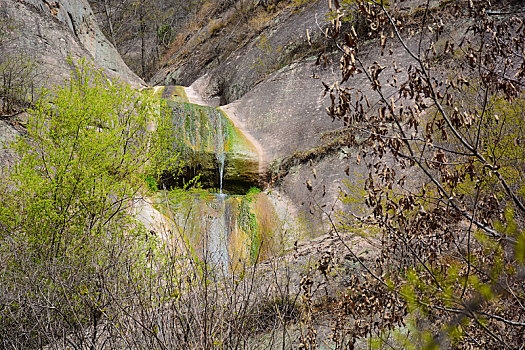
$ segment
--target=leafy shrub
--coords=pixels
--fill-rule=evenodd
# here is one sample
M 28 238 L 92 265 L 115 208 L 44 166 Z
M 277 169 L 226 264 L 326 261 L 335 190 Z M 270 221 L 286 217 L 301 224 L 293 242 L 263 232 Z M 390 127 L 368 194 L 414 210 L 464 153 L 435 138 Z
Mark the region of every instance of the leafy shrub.
M 175 30 L 170 25 L 164 24 L 159 27 L 157 31 L 157 38 L 158 40 L 163 46 L 168 47 L 174 39 L 175 37 Z
M 153 237 L 148 237 L 142 226 L 129 215 L 134 199 L 141 191 L 146 173 L 155 173 L 154 169 L 165 163 L 163 131 L 160 117 L 158 101 L 146 93 L 138 92 L 121 82 L 110 82 L 87 62 L 81 61 L 74 67 L 74 75 L 64 86 L 42 91 L 42 96 L 28 112 L 27 134 L 13 145 L 19 160 L 8 173 L 3 174 L 0 199 L 0 255 L 2 262 L 0 270 L 0 348 L 31 348 L 60 340 L 77 344 L 95 344 L 97 324 L 103 314 L 109 314 L 115 300 L 112 289 L 126 286 L 122 293 L 129 293 L 151 274 L 148 261 L 162 245 Z M 85 336 L 90 328 L 93 338 Z M 156 132 L 151 131 L 151 124 L 156 125 Z
M 11 113 L 18 106 L 27 106 L 34 100 L 35 94 L 38 89 L 38 83 L 42 76 L 38 71 L 37 66 L 33 60 L 23 55 L 8 55 L 0 58 L 0 101 L 2 104 L 0 108 L 4 113 Z

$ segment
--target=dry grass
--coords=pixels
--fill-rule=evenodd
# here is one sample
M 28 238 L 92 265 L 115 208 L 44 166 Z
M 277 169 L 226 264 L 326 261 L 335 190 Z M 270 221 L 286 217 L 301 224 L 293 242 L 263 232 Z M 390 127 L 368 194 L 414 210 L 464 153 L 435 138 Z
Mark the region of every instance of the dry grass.
M 218 33 L 221 29 L 225 27 L 225 24 L 223 20 L 221 19 L 212 19 L 209 23 L 207 27 L 207 31 L 210 37 Z
M 265 11 L 262 9 L 257 9 L 252 16 L 250 16 L 248 21 L 248 25 L 253 31 L 258 32 L 266 28 L 270 23 L 276 16 L 279 13 L 275 12 L 269 12 Z
M 274 19 L 283 11 L 291 7 L 295 7 L 293 0 L 281 1 L 276 4 L 272 5 L 266 10 L 262 6 L 254 7 L 251 1 L 240 0 L 233 6 L 229 9 L 220 13 L 218 1 L 213 0 L 209 0 L 202 3 L 201 7 L 197 11 L 176 36 L 170 46 L 161 58 L 161 65 L 168 65 L 178 61 L 188 53 L 193 51 L 195 47 L 204 43 L 211 37 L 217 35 L 221 32 L 230 33 L 243 33 L 242 37 L 244 38 L 256 35 L 269 26 Z
M 191 41 L 193 35 L 200 32 L 204 28 L 206 23 L 214 14 L 218 8 L 218 3 L 215 1 L 204 1 L 201 6 L 192 19 L 187 21 L 186 24 L 178 34 L 174 40 L 170 45 L 169 49 L 163 54 L 160 61 L 161 65 L 172 64 L 175 59 L 180 56 L 179 52 L 187 42 Z

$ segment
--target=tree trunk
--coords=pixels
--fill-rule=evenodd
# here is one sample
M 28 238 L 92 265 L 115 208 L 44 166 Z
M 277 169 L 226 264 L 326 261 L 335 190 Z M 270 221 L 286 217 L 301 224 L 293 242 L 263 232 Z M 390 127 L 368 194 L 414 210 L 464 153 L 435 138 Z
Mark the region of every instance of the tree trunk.
M 146 34 L 146 27 L 144 10 L 142 5 L 141 3 L 141 7 L 139 11 L 140 15 L 140 25 L 141 47 L 141 62 L 142 74 L 142 78 L 147 79 L 146 76 L 146 46 L 145 48 L 146 42 L 145 38 Z
M 110 31 L 111 40 L 116 49 L 118 50 L 118 49 L 115 38 L 111 16 L 109 9 L 108 2 L 108 0 L 104 0 L 104 9 L 106 17 L 108 23 L 109 33 Z

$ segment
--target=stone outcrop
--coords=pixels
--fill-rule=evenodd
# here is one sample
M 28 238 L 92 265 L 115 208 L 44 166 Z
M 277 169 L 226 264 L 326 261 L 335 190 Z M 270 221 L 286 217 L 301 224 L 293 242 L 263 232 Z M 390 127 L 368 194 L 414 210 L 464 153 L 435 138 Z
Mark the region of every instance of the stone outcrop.
M 203 75 L 208 74 L 208 83 L 200 93 L 204 96 L 217 96 L 221 98 L 221 104 L 227 104 L 240 98 L 248 92 L 259 82 L 263 80 L 272 72 L 286 66 L 297 59 L 312 55 L 324 45 L 318 23 L 323 27 L 327 24 L 324 20 L 327 10 L 325 1 L 318 0 L 301 7 L 292 6 L 290 1 L 281 1 L 279 10 L 267 11 L 261 6 L 247 13 L 246 5 L 251 1 L 239 1 L 224 12 L 212 14 L 214 20 L 195 31 L 191 35 L 183 46 L 167 60 L 172 63 L 160 68 L 151 80 L 151 84 L 168 85 L 190 85 Z M 216 23 L 211 28 L 211 22 Z
M 104 36 L 98 26 L 87 1 L 83 0 L 29 0 L 25 1 L 9 0 L 1 0 L 0 5 L 0 25 L 2 29 L 0 40 L 0 63 L 8 66 L 13 65 L 20 61 L 27 61 L 31 66 L 33 78 L 23 83 L 32 85 L 28 90 L 35 99 L 41 87 L 51 87 L 56 84 L 62 84 L 65 79 L 69 78 L 72 71 L 71 65 L 68 60 L 74 61 L 84 58 L 92 61 L 96 67 L 102 69 L 110 78 L 118 78 L 137 87 L 141 86 L 145 83 L 128 68 L 114 47 Z M 5 166 L 8 160 L 12 157 L 12 152 L 2 147 L 15 139 L 23 130 L 19 123 L 19 114 L 11 117 L 4 116 L 0 123 L 0 166 Z
M 4 0 L 0 4 L 0 11 L 5 21 L 9 21 L 9 31 L 2 47 L 2 54 L 23 54 L 34 61 L 37 65 L 42 83 L 46 86 L 62 83 L 63 79 L 68 77 L 71 71 L 67 59 L 70 58 L 74 60 L 84 57 L 93 60 L 96 66 L 103 68 L 110 77 L 119 78 L 136 86 L 143 84 L 142 80 L 138 77 L 127 67 L 114 47 L 104 36 L 96 23 L 95 18 L 86 0 L 30 0 L 26 1 Z

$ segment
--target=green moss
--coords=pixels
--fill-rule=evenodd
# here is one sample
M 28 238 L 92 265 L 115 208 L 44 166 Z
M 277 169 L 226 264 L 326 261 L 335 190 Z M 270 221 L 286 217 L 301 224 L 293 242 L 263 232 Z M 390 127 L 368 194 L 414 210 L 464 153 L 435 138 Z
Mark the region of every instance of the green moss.
M 170 98 L 172 100 L 178 102 L 184 102 L 188 103 L 190 101 L 189 100 L 184 87 L 180 86 L 175 86 L 174 92 Z
M 217 155 L 224 151 L 225 155 L 224 189 L 238 193 L 247 191 L 247 189 L 258 181 L 258 156 L 256 148 L 232 122 L 222 110 L 215 108 L 171 100 L 167 102 L 171 110 L 167 115 L 175 136 L 176 141 L 171 145 L 172 151 L 180 154 L 179 162 L 184 168 L 185 177 L 190 178 L 201 173 L 202 184 L 206 187 L 219 187 L 218 178 L 219 161 Z
M 251 196 L 261 193 L 261 190 L 259 188 L 255 187 L 251 187 L 248 192 L 247 195 L 253 195 Z
M 256 214 L 252 212 L 251 208 L 251 204 L 254 198 L 253 195 L 247 195 L 243 196 L 239 207 L 238 220 L 238 224 L 241 229 L 248 235 L 249 239 L 248 247 L 250 260 L 253 263 L 255 263 L 259 255 L 261 244 L 261 238 L 259 234 Z
M 158 185 L 156 180 L 154 176 L 152 175 L 148 175 L 145 177 L 145 181 L 149 190 L 154 192 L 158 191 Z
M 206 222 L 205 218 L 209 215 L 209 209 L 213 204 L 216 199 L 215 195 L 205 190 L 193 188 L 191 189 L 175 189 L 161 194 L 154 198 L 155 208 L 170 219 L 173 223 L 172 232 L 180 243 L 184 245 L 192 257 L 198 262 L 198 258 L 197 249 L 203 245 Z
M 186 149 L 196 152 L 200 151 L 205 152 L 213 152 L 217 151 L 217 146 L 216 142 L 217 138 L 222 136 L 217 135 L 217 129 L 215 124 L 219 122 L 223 125 L 225 137 L 225 150 L 228 151 L 231 147 L 233 140 L 240 140 L 241 138 L 231 122 L 223 112 L 215 108 L 185 102 L 169 101 L 168 104 L 171 108 L 171 120 L 174 132 L 178 135 L 180 140 L 182 140 L 181 146 Z

